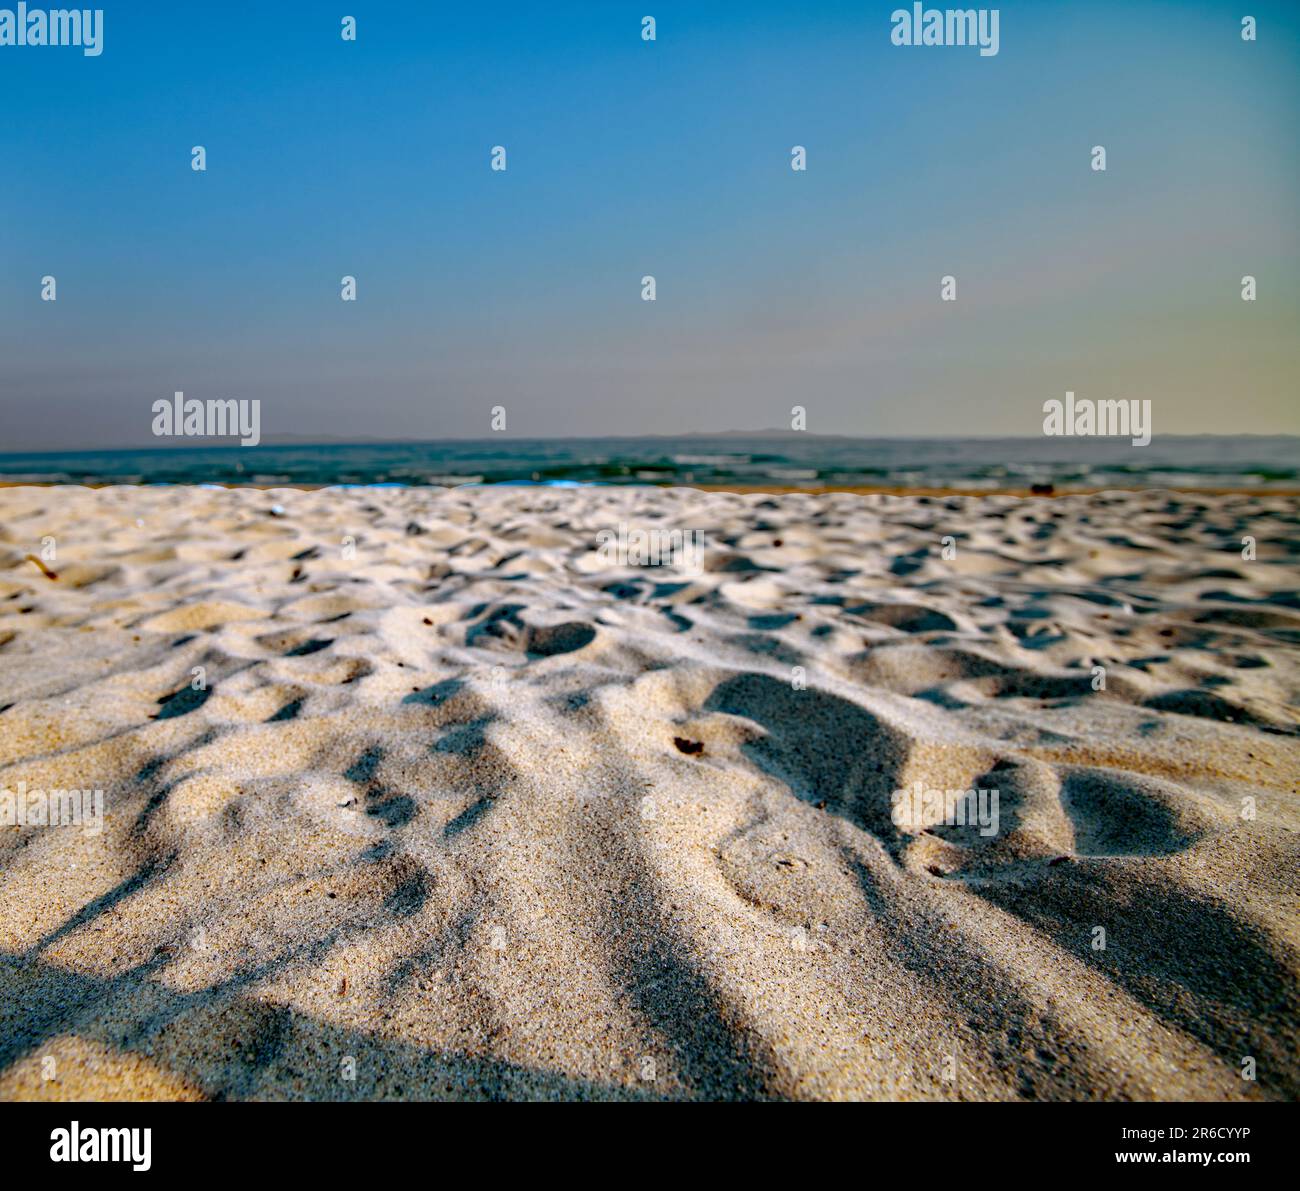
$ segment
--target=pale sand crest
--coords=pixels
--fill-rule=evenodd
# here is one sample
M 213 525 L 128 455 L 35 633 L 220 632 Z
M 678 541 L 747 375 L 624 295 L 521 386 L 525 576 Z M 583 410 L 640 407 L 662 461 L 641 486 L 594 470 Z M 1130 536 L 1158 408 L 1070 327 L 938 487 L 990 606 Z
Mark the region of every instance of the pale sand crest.
M 0 1097 L 313 1097 L 1295 1098 L 1298 1092 L 1300 509 L 1295 498 L 1116 493 L 1045 500 L 722 494 L 670 489 L 314 491 L 16 488 L 0 492 L 0 786 L 103 788 L 106 829 L 0 827 Z M 893 792 L 916 784 L 999 789 L 1001 831 L 894 825 Z M 605 564 L 596 534 L 620 526 L 705 531 L 701 571 Z M 54 536 L 53 580 L 24 558 Z M 1244 535 L 1258 539 L 1258 560 L 1242 560 Z

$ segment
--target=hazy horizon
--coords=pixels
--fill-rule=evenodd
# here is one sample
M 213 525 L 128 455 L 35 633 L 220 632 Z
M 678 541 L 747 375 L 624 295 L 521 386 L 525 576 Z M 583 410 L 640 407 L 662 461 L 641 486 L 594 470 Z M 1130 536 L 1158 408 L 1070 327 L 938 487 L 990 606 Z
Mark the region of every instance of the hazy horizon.
M 667 433 L 570 435 L 566 434 L 527 434 L 507 431 L 485 434 L 450 435 L 434 438 L 266 434 L 259 447 L 433 446 L 448 444 L 614 441 L 646 442 L 700 439 L 718 441 L 837 439 L 863 443 L 914 442 L 921 444 L 1009 442 L 1043 444 L 1047 442 L 1041 434 L 1009 435 L 977 435 L 901 434 L 883 435 L 827 433 L 767 427 L 753 430 L 736 429 Z M 151 451 L 208 451 L 216 449 L 249 450 L 227 439 L 197 436 L 191 437 L 151 438 L 139 443 L 78 444 L 60 447 L 0 451 L 0 456 L 114 453 L 130 454 Z M 1300 433 L 1227 433 L 1206 432 L 1195 434 L 1160 435 L 1161 442 L 1204 439 L 1221 440 L 1263 439 L 1270 440 L 1300 439 Z M 1085 447 L 1087 440 L 1074 440 Z

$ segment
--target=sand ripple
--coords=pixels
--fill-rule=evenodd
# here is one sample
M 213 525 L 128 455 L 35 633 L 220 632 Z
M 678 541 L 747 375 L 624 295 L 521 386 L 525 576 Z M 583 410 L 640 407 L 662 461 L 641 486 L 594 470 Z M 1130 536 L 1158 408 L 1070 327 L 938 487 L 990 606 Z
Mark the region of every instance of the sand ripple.
M 61 488 L 0 490 L 0 787 L 102 788 L 105 829 L 0 827 L 0 1096 L 275 1097 L 1295 1098 L 1300 1092 L 1300 835 L 1300 510 L 1293 498 L 1114 493 L 1051 499 L 724 495 L 676 489 L 316 491 Z M 996 788 L 1000 830 L 897 819 L 899 790 Z M 597 550 L 600 532 L 622 527 L 703 532 L 699 565 L 618 565 Z M 24 557 L 54 537 L 53 580 Z

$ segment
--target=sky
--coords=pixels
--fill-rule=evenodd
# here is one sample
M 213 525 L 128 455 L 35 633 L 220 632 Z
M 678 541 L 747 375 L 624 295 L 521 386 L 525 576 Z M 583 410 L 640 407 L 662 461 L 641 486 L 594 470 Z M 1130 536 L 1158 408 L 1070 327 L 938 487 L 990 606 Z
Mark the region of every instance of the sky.
M 99 57 L 71 48 L 0 46 L 0 451 L 151 443 L 152 402 L 169 397 L 260 399 L 262 434 L 428 438 L 487 435 L 495 405 L 516 435 L 666 434 L 789 426 L 791 406 L 805 406 L 809 431 L 864 435 L 1037 435 L 1049 398 L 1151 398 L 1155 433 L 1300 433 L 1300 5 L 1249 0 L 1040 0 L 1000 3 L 998 55 L 967 47 L 892 45 L 891 3 L 803 2 L 486 4 L 308 3 L 225 5 L 107 2 Z M 1241 40 L 1244 12 L 1257 17 L 1258 40 Z M 339 300 L 343 276 L 356 277 L 357 302 Z M 57 302 L 41 301 L 43 276 L 57 278 Z M 1258 300 L 1241 301 L 1245 274 L 1257 277 Z M 1092 146 L 1106 147 L 1107 171 L 1091 170 Z M 357 41 L 340 38 L 342 16 L 356 17 Z M 806 147 L 807 171 L 790 170 L 794 145 Z M 956 277 L 956 302 L 941 301 L 942 277 Z M 194 145 L 207 150 L 207 172 L 190 168 Z M 508 169 L 489 168 L 495 145 L 506 147 Z M 641 300 L 644 275 L 656 277 L 656 301 Z M 656 17 L 656 41 L 641 39 L 644 15 Z

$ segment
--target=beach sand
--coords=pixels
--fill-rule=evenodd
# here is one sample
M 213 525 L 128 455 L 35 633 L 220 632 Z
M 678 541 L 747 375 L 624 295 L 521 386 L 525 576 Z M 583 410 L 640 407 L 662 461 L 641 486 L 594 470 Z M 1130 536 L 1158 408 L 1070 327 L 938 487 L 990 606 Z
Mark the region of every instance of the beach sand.
M 1300 1091 L 1300 699 L 1300 500 L 1287 496 L 1109 493 L 1053 498 L 726 494 L 682 489 L 245 490 L 19 487 L 0 490 L 0 788 L 104 790 L 104 826 L 0 826 L 0 1098 L 477 1098 L 1294 1099 Z M 998 830 L 898 814 L 910 791 L 996 790 Z M 701 530 L 703 555 L 650 567 L 600 551 L 599 533 Z

